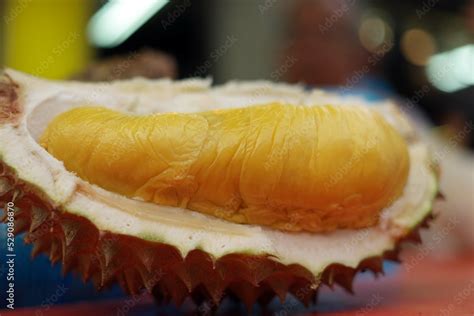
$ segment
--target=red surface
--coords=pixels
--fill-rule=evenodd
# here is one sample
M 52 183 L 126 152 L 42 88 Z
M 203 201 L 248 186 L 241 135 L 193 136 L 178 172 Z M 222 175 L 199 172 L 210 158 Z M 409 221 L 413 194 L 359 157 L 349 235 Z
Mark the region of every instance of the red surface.
M 391 276 L 382 277 L 375 280 L 365 277 L 355 283 L 354 291 L 356 295 L 352 296 L 340 290 L 331 291 L 323 290 L 320 296 L 316 315 L 346 316 L 351 315 L 365 316 L 386 315 L 439 315 L 443 316 L 474 315 L 474 255 L 459 258 L 437 261 L 433 259 L 423 260 L 408 271 L 403 266 Z M 41 314 L 54 316 L 71 315 L 75 316 L 94 315 L 121 315 L 120 310 L 126 315 L 157 315 L 156 309 L 150 297 L 143 298 L 129 310 L 124 308 L 127 304 L 126 300 L 79 304 L 58 306 Z M 31 315 L 38 316 L 37 309 L 33 308 L 19 309 L 12 312 L 2 311 L 1 315 Z M 292 315 L 292 306 L 287 304 L 274 310 L 275 315 L 287 315 L 283 310 Z M 173 312 L 169 308 L 159 311 L 159 315 L 166 315 Z

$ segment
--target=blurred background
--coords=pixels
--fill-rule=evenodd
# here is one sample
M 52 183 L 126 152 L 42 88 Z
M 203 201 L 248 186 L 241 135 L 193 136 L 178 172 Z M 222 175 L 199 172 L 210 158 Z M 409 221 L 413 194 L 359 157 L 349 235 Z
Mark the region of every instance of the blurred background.
M 472 152 L 474 141 L 474 0 L 409 0 L 387 1 L 325 0 L 176 0 L 0 0 L 0 61 L 8 67 L 46 78 L 103 81 L 141 76 L 152 78 L 212 77 L 215 83 L 237 80 L 263 79 L 316 86 L 346 94 L 361 95 L 370 100 L 393 99 L 419 122 L 420 129 L 436 150 L 435 157 L 443 167 L 442 188 L 447 198 L 442 207 L 447 210 L 434 225 L 441 229 L 454 215 L 461 222 L 440 243 L 428 235 L 426 244 L 435 243 L 433 254 L 451 253 L 473 248 L 474 206 L 474 160 Z M 28 257 L 29 250 L 26 246 L 24 260 L 21 264 L 25 277 L 17 287 L 24 292 L 18 305 L 40 305 L 44 299 L 44 293 L 54 293 L 60 283 L 73 290 L 58 298 L 59 302 L 123 295 L 117 288 L 98 295 L 90 285 L 84 286 L 73 277 L 61 278 L 58 267 L 51 271 L 48 260 L 42 257 L 31 263 Z M 45 270 L 43 274 L 28 272 Z
M 298 0 L 294 1 L 272 0 L 179 0 L 175 1 L 157 0 L 0 0 L 2 16 L 0 55 L 7 66 L 39 76 L 57 79 L 107 80 L 136 75 L 179 78 L 212 76 L 217 84 L 233 79 L 267 79 L 323 86 L 342 86 L 347 90 L 376 87 L 378 93 L 397 94 L 405 98 L 404 103 L 418 107 L 437 125 L 443 126 L 443 133 L 452 134 L 463 128 L 465 121 L 474 120 L 474 0 L 381 1 L 333 0 Z M 463 145 L 473 146 L 473 132 L 463 139 Z

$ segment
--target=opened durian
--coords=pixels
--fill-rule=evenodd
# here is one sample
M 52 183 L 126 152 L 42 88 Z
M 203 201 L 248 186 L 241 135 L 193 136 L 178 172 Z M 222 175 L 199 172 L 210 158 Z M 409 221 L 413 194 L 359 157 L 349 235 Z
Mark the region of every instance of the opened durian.
M 300 87 L 264 82 L 234 83 L 213 87 L 205 80 L 170 81 L 138 79 L 108 83 L 53 82 L 39 79 L 11 70 L 3 70 L 0 83 L 0 200 L 4 203 L 13 202 L 16 207 L 16 231 L 26 231 L 25 240 L 34 244 L 34 254 L 47 253 L 53 262 L 61 261 L 64 271 L 75 271 L 101 287 L 117 281 L 132 294 L 144 288 L 179 305 L 186 297 L 210 299 L 217 305 L 226 294 L 235 295 L 250 307 L 256 301 L 264 302 L 276 295 L 283 300 L 288 292 L 306 304 L 312 302 L 321 283 L 331 285 L 337 282 L 350 291 L 354 274 L 362 268 L 380 272 L 382 259 L 396 257 L 401 241 L 413 236 L 429 216 L 438 192 L 438 172 L 426 145 L 419 140 L 409 121 L 390 103 L 369 105 L 358 99 L 344 98 L 317 90 L 306 91 Z

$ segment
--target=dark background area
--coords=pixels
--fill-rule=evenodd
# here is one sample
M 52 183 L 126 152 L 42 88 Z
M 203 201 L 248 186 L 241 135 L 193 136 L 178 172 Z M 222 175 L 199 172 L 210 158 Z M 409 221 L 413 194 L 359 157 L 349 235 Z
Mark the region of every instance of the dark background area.
M 100 59 L 136 51 L 146 47 L 166 52 L 176 58 L 180 79 L 198 75 L 202 77 L 212 76 L 217 83 L 235 79 L 272 79 L 272 69 L 278 69 L 290 55 L 305 55 L 297 61 L 295 68 L 304 68 L 304 71 L 289 71 L 276 80 L 298 82 L 320 86 L 346 85 L 350 78 L 373 53 L 364 49 L 357 37 L 357 29 L 364 17 L 371 14 L 387 23 L 393 48 L 386 52 L 364 78 L 351 88 L 363 87 L 374 90 L 388 90 L 390 94 L 401 97 L 401 103 L 413 104 L 422 111 L 449 136 L 462 130 L 468 122 L 474 120 L 474 93 L 472 85 L 452 92 L 444 92 L 431 85 L 425 74 L 425 65 L 415 65 L 406 59 L 401 44 L 404 33 L 411 29 L 426 30 L 436 45 L 435 54 L 464 45 L 473 44 L 473 2 L 465 0 L 397 1 L 332 1 L 268 1 L 239 1 L 225 0 L 221 1 L 207 0 L 201 1 L 182 0 L 170 2 L 121 45 L 107 49 L 97 49 L 96 58 Z M 242 57 L 235 57 L 227 51 L 217 62 L 208 56 L 221 44 L 224 31 L 237 33 L 239 37 L 238 50 Z M 328 31 L 321 34 L 319 27 L 336 16 Z M 474 77 L 474 52 L 471 61 L 465 65 Z M 465 142 L 467 146 L 474 146 L 472 132 Z M 265 28 L 271 28 L 270 33 L 279 33 L 267 38 Z M 273 47 L 265 51 L 258 51 L 261 46 Z M 203 67 L 210 58 L 212 64 L 208 67 Z M 307 17 L 302 17 L 298 10 L 303 10 Z M 305 19 L 311 19 L 311 23 L 301 22 Z M 338 67 L 343 61 L 346 67 Z M 171 24 L 164 29 L 163 23 Z M 411 48 L 422 50 L 423 46 Z M 268 55 L 256 57 L 257 53 Z

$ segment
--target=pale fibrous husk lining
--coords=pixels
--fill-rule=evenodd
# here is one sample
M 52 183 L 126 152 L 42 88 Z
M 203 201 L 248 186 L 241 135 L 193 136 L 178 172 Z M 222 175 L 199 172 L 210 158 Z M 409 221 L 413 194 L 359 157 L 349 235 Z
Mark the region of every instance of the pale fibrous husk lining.
M 431 216 L 429 212 L 410 233 L 403 231 L 394 237 L 394 246 L 375 256 L 371 255 L 360 261 L 358 265 L 348 266 L 341 263 L 334 263 L 325 267 L 321 272 L 316 274 L 299 264 L 284 264 L 272 255 L 259 255 L 243 252 L 235 252 L 219 256 L 214 256 L 200 249 L 194 249 L 184 254 L 173 245 L 101 229 L 89 218 L 70 212 L 48 197 L 48 193 L 27 182 L 23 181 L 14 169 L 0 160 L 0 203 L 5 204 L 11 201 L 15 204 L 15 233 L 25 232 L 25 241 L 33 245 L 33 256 L 42 253 L 48 254 L 52 262 L 61 262 L 64 273 L 71 271 L 76 272 L 85 280 L 92 280 L 98 289 L 118 281 L 128 293 L 135 294 L 145 288 L 161 299 L 179 304 L 189 296 L 198 303 L 207 301 L 216 306 L 225 295 L 236 296 L 249 307 L 256 302 L 266 303 L 276 295 L 283 301 L 289 292 L 306 305 L 314 301 L 320 284 L 330 285 L 338 284 L 351 292 L 354 275 L 360 270 L 370 270 L 377 274 L 382 273 L 382 260 L 387 259 L 396 260 L 401 243 L 406 240 L 419 241 L 418 227 L 424 225 Z M 0 123 L 15 126 L 20 123 L 23 109 L 18 95 L 19 85 L 5 73 L 0 78 Z

